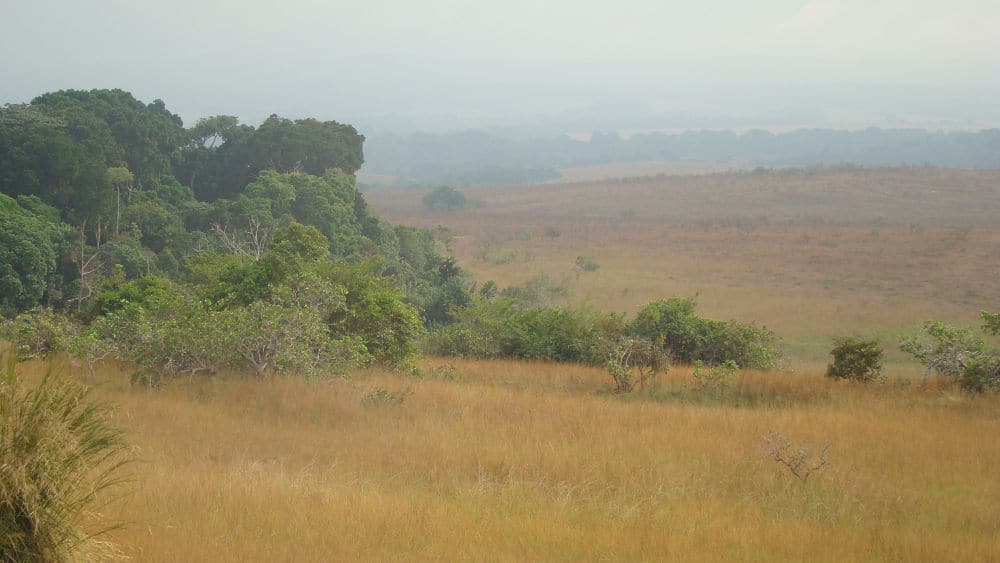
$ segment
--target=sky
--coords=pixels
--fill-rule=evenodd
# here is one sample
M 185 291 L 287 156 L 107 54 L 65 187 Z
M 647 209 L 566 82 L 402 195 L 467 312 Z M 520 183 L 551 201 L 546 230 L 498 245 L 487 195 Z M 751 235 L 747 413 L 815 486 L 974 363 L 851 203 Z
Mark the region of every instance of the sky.
M 0 103 L 22 103 L 41 93 L 64 88 L 123 88 L 144 101 L 160 98 L 189 124 L 206 115 L 232 114 L 252 123 L 272 114 L 385 124 L 413 123 L 498 124 L 586 116 L 636 125 L 644 115 L 741 116 L 813 126 L 857 126 L 896 123 L 950 127 L 1000 127 L 1000 3 L 996 0 L 657 0 L 551 0 L 480 2 L 449 0 L 278 1 L 0 0 Z

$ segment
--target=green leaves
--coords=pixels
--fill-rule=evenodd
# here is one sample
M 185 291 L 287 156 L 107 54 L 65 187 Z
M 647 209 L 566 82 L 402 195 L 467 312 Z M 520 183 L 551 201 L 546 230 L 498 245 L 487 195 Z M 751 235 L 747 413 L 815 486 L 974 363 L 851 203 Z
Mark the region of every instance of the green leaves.
M 920 337 L 911 337 L 904 340 L 900 347 L 903 351 L 911 354 L 930 370 L 940 375 L 958 378 L 960 385 L 967 390 L 977 392 L 1000 388 L 1000 350 L 990 349 L 982 338 L 968 329 L 954 327 L 935 320 L 928 320 L 924 325 L 924 335 Z M 992 331 L 995 317 L 991 313 L 983 312 L 982 316 L 986 323 L 985 329 Z

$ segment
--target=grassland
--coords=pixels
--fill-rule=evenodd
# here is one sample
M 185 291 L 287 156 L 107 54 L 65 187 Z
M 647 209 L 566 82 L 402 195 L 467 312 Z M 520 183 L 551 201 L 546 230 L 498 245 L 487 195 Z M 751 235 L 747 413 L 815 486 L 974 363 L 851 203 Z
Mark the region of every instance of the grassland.
M 136 464 L 133 492 L 112 514 L 129 524 L 109 537 L 138 561 L 522 560 L 861 560 L 986 561 L 1000 558 L 1000 443 L 992 439 L 1000 422 L 1000 404 L 994 396 L 969 396 L 942 382 L 895 381 L 882 387 L 865 387 L 809 375 L 743 373 L 736 384 L 738 401 L 705 399 L 692 390 L 690 368 L 677 367 L 656 387 L 629 397 L 611 394 L 606 372 L 580 366 L 515 362 L 424 361 L 424 379 L 374 371 L 356 373 L 350 380 L 309 381 L 293 378 L 259 381 L 234 377 L 180 380 L 153 392 L 129 386 L 126 368 L 104 366 L 97 394 L 119 406 L 118 423 L 127 428 L 142 463 Z M 828 464 L 803 482 L 769 457 L 764 437 L 774 431 L 815 452 L 829 443 Z M 364 404 L 376 389 L 408 393 L 402 404 Z
M 1000 171 L 970 171 L 928 168 L 789 170 L 760 173 L 732 173 L 697 176 L 657 176 L 626 180 L 468 190 L 483 206 L 457 212 L 428 212 L 421 204 L 422 191 L 382 190 L 365 194 L 374 207 L 394 221 L 425 226 L 447 225 L 454 233 L 453 247 L 459 262 L 483 281 L 491 278 L 503 286 L 543 276 L 570 289 L 570 301 L 585 301 L 600 309 L 630 312 L 648 301 L 674 295 L 697 295 L 701 310 L 709 316 L 765 323 L 784 337 L 792 361 L 814 370 L 824 361 L 831 337 L 854 332 L 879 335 L 891 342 L 930 317 L 965 323 L 984 308 L 998 308 L 1000 279 Z M 579 255 L 592 256 L 601 267 L 591 274 L 573 269 Z M 893 363 L 906 360 L 889 346 Z
M 768 323 L 787 339 L 796 373 L 742 372 L 723 397 L 698 391 L 689 366 L 676 366 L 652 386 L 631 395 L 614 395 L 606 371 L 580 365 L 422 358 L 423 378 L 369 369 L 342 379 L 308 381 L 294 377 L 258 380 L 237 374 L 174 380 L 156 391 L 129 384 L 129 366 L 110 363 L 97 370 L 96 395 L 118 406 L 116 418 L 137 448 L 132 491 L 109 515 L 127 523 L 108 537 L 136 561 L 524 560 L 845 561 L 996 561 L 1000 555 L 1000 409 L 997 395 L 972 396 L 893 357 L 887 384 L 871 386 L 829 380 L 820 374 L 831 335 L 857 331 L 893 336 L 930 317 L 969 321 L 982 308 L 996 309 L 1000 288 L 1000 172 L 901 169 L 729 174 L 479 190 L 473 195 L 486 205 L 454 213 L 428 213 L 420 205 L 421 191 L 376 191 L 367 198 L 394 221 L 453 228 L 456 256 L 480 278 L 519 284 L 541 273 L 571 289 L 569 298 L 624 312 L 657 297 L 698 294 L 702 310 L 712 316 Z M 828 444 L 826 465 L 803 481 L 771 457 L 764 438 L 774 431 L 815 455 Z M 601 266 L 595 273 L 573 270 L 578 255 L 592 255 Z M 45 370 L 38 362 L 24 364 L 30 378 Z

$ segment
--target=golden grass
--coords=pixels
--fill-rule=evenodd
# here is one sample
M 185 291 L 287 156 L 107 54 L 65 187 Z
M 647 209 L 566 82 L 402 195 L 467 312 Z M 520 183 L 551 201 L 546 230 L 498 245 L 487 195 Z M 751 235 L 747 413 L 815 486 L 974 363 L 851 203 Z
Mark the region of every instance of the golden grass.
M 602 370 L 566 364 L 449 360 L 454 377 L 420 379 L 375 371 L 358 372 L 351 380 L 314 381 L 286 378 L 260 382 L 232 377 L 175 382 L 155 392 L 128 386 L 125 371 L 105 368 L 97 393 L 121 406 L 118 418 L 140 450 L 136 490 L 118 515 L 130 524 L 111 538 L 140 561 L 499 560 L 995 560 L 1000 557 L 1000 442 L 993 440 L 1000 418 L 998 397 L 968 397 L 946 383 L 894 377 L 882 387 L 865 387 L 808 374 L 752 373 L 740 375 L 739 387 L 780 401 L 749 408 L 688 399 L 692 373 L 677 367 L 657 387 L 627 398 L 611 394 L 609 377 Z M 768 457 L 762 439 L 771 429 L 814 449 L 830 442 L 829 466 L 802 483 Z M 365 407 L 360 400 L 375 387 L 412 392 L 401 406 Z M 425 359 L 425 369 L 446 363 Z

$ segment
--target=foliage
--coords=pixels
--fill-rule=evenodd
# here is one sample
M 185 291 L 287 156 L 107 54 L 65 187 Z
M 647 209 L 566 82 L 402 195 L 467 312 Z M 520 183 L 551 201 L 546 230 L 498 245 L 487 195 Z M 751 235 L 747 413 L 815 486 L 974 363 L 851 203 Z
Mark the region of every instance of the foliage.
M 124 482 L 122 469 L 130 460 L 130 449 L 121 431 L 111 424 L 109 407 L 92 399 L 87 389 L 49 370 L 36 385 L 28 385 L 19 378 L 12 363 L 8 362 L 0 379 L 0 559 L 7 561 L 97 560 L 112 554 L 109 544 L 96 541 L 97 536 L 108 529 L 107 522 L 95 523 L 96 510 L 109 490 Z
M 981 316 L 984 322 L 984 330 L 996 336 L 1000 336 L 1000 313 L 991 313 L 987 311 L 982 311 Z
M 404 302 L 402 293 L 387 279 L 377 275 L 379 264 L 373 261 L 352 265 L 344 264 L 324 269 L 325 276 L 344 290 L 344 306 L 330 312 L 325 319 L 334 335 L 353 335 L 359 338 L 365 349 L 376 362 L 392 365 L 399 364 L 413 355 L 416 350 L 415 341 L 424 332 L 417 310 L 412 306 Z
M 12 319 L 0 324 L 0 337 L 12 343 L 19 361 L 40 358 L 65 350 L 73 336 L 79 331 L 78 325 L 70 318 L 51 309 L 42 307 L 23 312 Z
M 423 204 L 429 209 L 443 208 L 449 210 L 464 208 L 466 204 L 466 196 L 454 188 L 447 186 L 439 186 L 427 194 L 423 198 Z
M 700 360 L 696 360 L 694 364 L 694 370 L 692 375 L 698 392 L 717 397 L 721 396 L 728 391 L 732 384 L 739 369 L 738 365 L 732 360 L 728 360 L 718 365 L 706 367 L 704 363 Z
M 929 370 L 943 376 L 955 377 L 964 389 L 976 392 L 1000 388 L 1000 352 L 988 348 L 985 341 L 968 329 L 953 327 L 936 320 L 928 320 L 924 325 L 924 335 L 920 337 L 909 337 L 900 344 L 903 351 L 911 354 Z M 987 329 L 993 330 L 988 313 L 984 318 L 987 322 Z
M 216 315 L 220 333 L 219 347 L 229 352 L 229 364 L 238 368 L 251 368 L 259 378 L 270 373 L 298 372 L 308 376 L 340 373 L 345 367 L 362 363 L 366 353 L 363 346 L 355 337 L 347 336 L 339 340 L 332 339 L 324 319 L 332 312 L 342 310 L 344 303 L 344 295 L 325 281 L 309 276 L 305 276 L 293 285 L 276 291 L 268 301 L 257 301 L 245 306 L 227 309 Z
M 644 339 L 632 337 L 622 337 L 613 344 L 607 356 L 606 366 L 613 379 L 616 392 L 623 393 L 632 391 L 635 385 L 634 376 L 638 371 L 638 380 L 640 388 L 644 387 L 645 383 L 659 373 L 669 371 L 669 360 L 663 352 L 662 346 Z
M 830 352 L 833 357 L 833 362 L 828 365 L 826 376 L 868 382 L 880 381 L 884 354 L 881 344 L 876 340 L 866 340 L 858 337 L 850 336 L 834 339 L 834 347 Z
M 762 326 L 741 324 L 734 321 L 723 322 L 694 315 L 695 303 L 693 299 L 674 297 L 647 304 L 630 324 L 629 333 L 655 341 L 664 342 L 665 351 L 675 360 L 690 363 L 700 360 L 708 364 L 717 365 L 731 360 L 744 369 L 773 369 L 779 358 L 777 347 L 777 338 L 772 331 Z
M 58 269 L 61 250 L 69 236 L 69 227 L 52 218 L 54 210 L 32 196 L 21 196 L 18 201 L 0 193 L 0 316 L 39 305 L 48 298 L 56 297 L 60 280 Z M 27 203 L 31 208 L 22 207 L 21 202 Z
M 521 307 L 511 298 L 500 297 L 493 301 L 477 299 L 472 306 L 459 310 L 459 322 L 432 332 L 427 341 L 427 351 L 433 354 L 485 358 L 514 358 L 559 361 L 573 361 L 595 364 L 604 362 L 603 341 L 611 335 L 621 335 L 621 320 L 618 316 L 601 314 L 588 308 L 560 307 Z
M 315 119 L 291 120 L 272 115 L 257 128 L 241 125 L 232 117 L 220 116 L 199 122 L 191 132 L 191 143 L 183 149 L 175 172 L 178 177 L 187 180 L 201 200 L 211 200 L 236 196 L 263 171 L 271 169 L 281 173 L 298 172 L 320 177 L 329 169 L 339 169 L 352 176 L 363 164 L 362 145 L 364 138 L 351 126 L 332 121 L 323 122 Z

